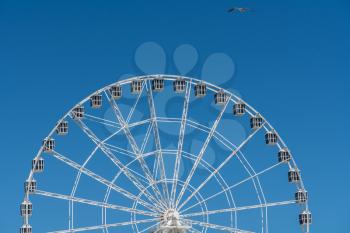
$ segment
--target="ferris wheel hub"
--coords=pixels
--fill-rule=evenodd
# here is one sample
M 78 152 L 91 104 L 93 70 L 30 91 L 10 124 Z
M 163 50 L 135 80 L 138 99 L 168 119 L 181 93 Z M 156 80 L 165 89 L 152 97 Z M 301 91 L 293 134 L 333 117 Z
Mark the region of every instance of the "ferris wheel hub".
M 179 225 L 180 216 L 178 212 L 174 209 L 169 209 L 164 212 L 164 213 L 161 220 L 165 225 L 170 225 L 175 226 Z
M 159 227 L 154 233 L 184 233 L 191 227 L 188 225 L 181 221 L 180 215 L 178 211 L 174 209 L 169 209 L 165 211 L 161 217 L 161 223 Z

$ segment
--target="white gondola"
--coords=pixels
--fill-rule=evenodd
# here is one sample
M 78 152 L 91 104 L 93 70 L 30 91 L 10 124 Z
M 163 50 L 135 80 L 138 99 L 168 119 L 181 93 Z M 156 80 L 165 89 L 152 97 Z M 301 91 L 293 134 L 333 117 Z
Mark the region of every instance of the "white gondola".
M 50 152 L 54 150 L 55 144 L 55 140 L 51 138 L 46 138 L 45 140 L 44 138 L 42 145 L 43 143 L 43 150 L 46 152 Z
M 204 97 L 206 94 L 206 84 L 201 82 L 199 83 L 194 86 L 195 96 L 198 97 Z
M 289 162 L 291 160 L 291 156 L 289 150 L 286 148 L 282 148 L 278 153 L 278 161 L 281 162 Z
M 41 158 L 36 159 L 38 160 L 34 159 L 32 161 L 32 170 L 35 172 L 40 172 L 44 171 L 44 159 L 40 157 Z
M 296 202 L 300 204 L 305 203 L 308 199 L 308 194 L 306 190 L 300 189 L 295 193 L 295 198 Z
M 73 118 L 76 119 L 80 119 L 84 118 L 84 107 L 82 106 L 77 106 L 77 107 L 73 109 L 72 114 Z
M 95 94 L 91 96 L 90 99 L 90 106 L 93 108 L 100 108 L 102 105 L 102 95 L 100 94 Z
M 228 99 L 227 93 L 226 93 L 222 90 L 218 91 L 216 94 L 215 92 L 214 98 L 215 104 L 220 105 L 221 105 L 225 104 Z
M 122 87 L 118 84 L 115 85 L 110 88 L 110 91 L 112 98 L 116 100 L 121 98 L 122 94 Z
M 312 223 L 312 217 L 310 212 L 308 211 L 304 211 L 300 214 L 299 215 L 299 224 L 302 225 L 307 225 Z
M 24 189 L 25 193 L 26 193 L 30 194 L 35 193 L 37 186 L 37 184 L 35 180 L 33 179 L 31 180 L 29 180 L 25 181 L 24 185 Z
M 288 181 L 291 183 L 296 183 L 300 181 L 300 176 L 299 171 L 294 169 L 290 169 L 288 173 Z
M 142 90 L 143 81 L 141 80 L 133 80 L 131 83 L 131 93 L 133 94 L 137 94 L 141 92 Z
M 158 92 L 163 90 L 164 88 L 164 79 L 162 78 L 155 78 L 151 81 L 152 85 L 152 90 L 154 91 L 158 91 Z
M 33 207 L 31 202 L 27 200 L 26 200 L 22 202 L 20 206 L 20 213 L 22 217 L 31 216 L 32 214 Z
M 180 93 L 185 91 L 186 83 L 185 79 L 181 78 L 177 78 L 173 83 L 173 88 L 176 93 Z
M 271 131 L 266 132 L 265 137 L 265 143 L 268 145 L 274 145 L 276 144 L 278 140 L 278 136 L 276 132 L 274 132 L 276 131 L 272 129 Z
M 20 229 L 20 233 L 32 233 L 32 227 L 28 224 L 24 224 Z
M 62 121 L 57 125 L 56 132 L 57 134 L 62 136 L 67 134 L 68 132 L 68 122 L 66 121 Z
M 236 116 L 241 116 L 245 114 L 245 107 L 246 107 L 244 103 L 240 101 L 239 101 L 235 103 L 233 107 L 233 114 Z
M 259 113 L 258 112 L 255 116 L 251 117 L 250 121 L 250 125 L 252 129 L 257 129 L 261 127 L 263 123 L 263 119 Z

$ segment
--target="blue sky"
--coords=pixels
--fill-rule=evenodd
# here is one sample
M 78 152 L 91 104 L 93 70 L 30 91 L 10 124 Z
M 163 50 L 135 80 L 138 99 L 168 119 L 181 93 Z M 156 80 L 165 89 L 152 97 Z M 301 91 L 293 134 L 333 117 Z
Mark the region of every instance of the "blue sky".
M 171 59 L 174 49 L 181 44 L 191 44 L 197 49 L 199 56 L 197 65 L 188 75 L 200 76 L 202 66 L 208 56 L 214 53 L 226 53 L 233 59 L 235 66 L 235 76 L 225 83 L 225 87 L 236 90 L 251 104 L 263 113 L 266 118 L 276 127 L 293 152 L 300 167 L 311 198 L 310 203 L 314 218 L 313 232 L 345 231 L 349 229 L 350 205 L 346 198 L 350 195 L 348 166 L 350 159 L 348 155 L 349 110 L 350 20 L 350 3 L 344 0 L 328 1 L 278 1 L 274 0 L 260 1 L 200 1 L 152 1 L 11 1 L 1 0 L 0 5 L 0 97 L 2 101 L 1 115 L 2 195 L 2 207 L 1 230 L 5 232 L 16 231 L 21 222 L 18 212 L 18 205 L 22 199 L 23 184 L 28 172 L 28 165 L 46 135 L 62 114 L 84 97 L 95 90 L 115 81 L 123 74 L 142 74 L 141 70 L 135 65 L 134 52 L 139 45 L 148 41 L 154 41 L 163 47 L 166 53 L 168 73 L 176 73 Z M 235 4 L 250 7 L 253 11 L 245 15 L 231 15 L 226 13 L 226 9 Z M 216 83 L 214 78 L 210 82 Z

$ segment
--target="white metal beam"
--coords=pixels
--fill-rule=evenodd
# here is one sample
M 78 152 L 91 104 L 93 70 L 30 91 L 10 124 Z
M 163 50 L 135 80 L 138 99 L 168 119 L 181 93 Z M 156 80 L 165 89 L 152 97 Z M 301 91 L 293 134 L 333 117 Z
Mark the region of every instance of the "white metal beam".
M 180 128 L 177 151 L 175 164 L 173 178 L 174 181 L 172 186 L 171 195 L 171 200 L 172 206 L 174 209 L 175 205 L 175 198 L 179 173 L 181 160 L 181 154 L 183 147 L 184 138 L 185 134 L 186 123 L 188 111 L 190 94 L 191 92 L 191 82 L 187 82 L 186 85 L 186 90 L 184 99 L 183 110 L 182 115 Z
M 201 160 L 205 152 L 207 147 L 216 131 L 216 129 L 227 107 L 229 103 L 229 99 L 232 98 L 229 96 L 225 104 L 222 108 L 213 125 L 204 143 L 190 172 L 186 180 L 184 185 L 181 190 L 177 198 L 175 206 L 179 206 L 178 205 L 182 197 L 185 192 L 188 185 L 191 180 L 193 175 L 194 175 L 195 171 Z
M 34 193 L 37 195 L 49 197 L 62 200 L 71 201 L 79 203 L 106 208 L 130 213 L 134 213 L 142 215 L 150 216 L 155 217 L 159 217 L 159 214 L 154 213 L 147 211 L 140 210 L 123 206 L 119 205 L 112 204 L 96 201 L 83 198 L 76 197 L 72 197 L 69 195 L 65 195 L 57 193 L 49 192 L 41 190 L 38 190 Z
M 162 153 L 161 143 L 159 134 L 159 130 L 156 118 L 156 111 L 154 103 L 152 88 L 151 86 L 150 88 L 147 81 L 145 81 L 145 84 L 147 92 L 149 109 L 152 121 L 154 139 L 156 148 L 157 152 L 158 150 L 157 157 L 158 161 L 159 159 L 159 164 L 161 180 L 163 180 L 166 182 L 162 182 L 161 184 L 163 188 L 163 194 L 164 192 L 163 198 L 165 195 L 165 201 L 169 206 L 169 200 L 170 198 L 168 188 L 166 181 L 166 176 L 165 169 L 164 161 Z
M 226 226 L 223 226 L 215 224 L 204 222 L 193 220 L 186 219 L 186 221 L 190 222 L 191 224 L 198 225 L 203 227 L 210 228 L 215 230 L 226 231 L 233 233 L 253 233 L 255 232 L 244 230 L 239 229 Z
M 97 230 L 99 230 L 107 228 L 118 227 L 131 225 L 136 224 L 146 223 L 153 222 L 158 220 L 158 218 L 152 218 L 154 219 L 149 219 L 134 221 L 122 222 L 118 223 L 106 224 L 94 226 L 84 227 L 78 228 L 74 228 L 70 230 L 62 230 L 47 232 L 50 233 L 64 233 L 79 232 Z
M 131 133 L 128 125 L 125 121 L 119 108 L 114 99 L 109 96 L 107 92 L 105 92 L 106 98 L 108 99 L 111 106 L 116 117 L 123 129 L 124 133 L 125 134 L 132 149 L 136 155 L 143 171 L 150 184 L 155 184 L 155 182 L 147 165 L 140 151 L 134 138 Z M 155 202 L 157 202 L 165 207 L 167 206 L 162 202 L 163 198 L 157 186 L 155 185 L 151 185 L 151 188 L 154 192 L 157 198 L 156 198 Z M 142 92 L 141 90 L 140 94 L 140 96 Z M 146 192 L 148 192 L 147 189 Z
M 206 211 L 191 213 L 183 215 L 180 215 L 185 218 L 190 217 L 205 215 L 216 214 L 230 212 L 248 210 L 253 209 L 270 207 L 277 206 L 281 206 L 285 205 L 296 204 L 296 201 L 294 200 L 288 200 L 290 201 L 272 202 L 264 204 L 259 204 L 255 205 L 245 206 L 231 208 L 221 209 Z

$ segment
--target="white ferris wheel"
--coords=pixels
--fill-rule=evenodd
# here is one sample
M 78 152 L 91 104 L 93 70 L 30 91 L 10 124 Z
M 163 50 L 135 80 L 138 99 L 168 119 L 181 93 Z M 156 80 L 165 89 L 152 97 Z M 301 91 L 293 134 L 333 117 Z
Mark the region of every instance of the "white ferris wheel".
M 212 84 L 193 78 L 171 75 L 148 75 L 122 80 L 98 90 L 80 102 L 61 118 L 43 142 L 39 151 L 33 160 L 29 175 L 24 185 L 25 195 L 19 210 L 24 221 L 19 233 L 46 232 L 100 232 L 169 233 L 230 232 L 239 233 L 262 232 L 309 232 L 311 214 L 308 208 L 308 195 L 301 178 L 300 172 L 290 151 L 280 136 L 264 117 L 238 96 Z

